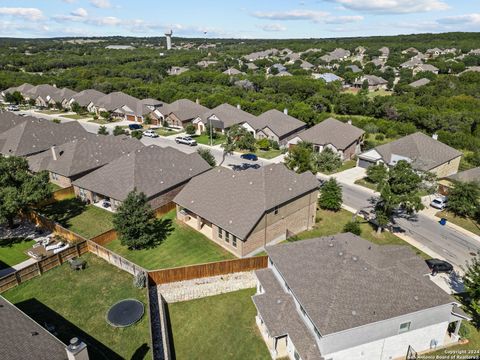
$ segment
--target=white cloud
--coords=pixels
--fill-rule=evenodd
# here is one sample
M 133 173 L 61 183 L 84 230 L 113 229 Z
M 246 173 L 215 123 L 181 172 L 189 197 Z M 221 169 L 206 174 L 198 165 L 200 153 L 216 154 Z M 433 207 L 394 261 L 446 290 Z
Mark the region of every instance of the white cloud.
M 363 16 L 358 15 L 350 16 L 334 16 L 327 12 L 322 11 L 306 10 L 289 10 L 291 11 L 273 12 L 256 12 L 252 14 L 256 18 L 272 20 L 281 20 L 285 21 L 292 20 L 308 20 L 316 23 L 337 24 L 343 24 L 351 22 L 357 22 L 363 20 Z
M 101 26 L 115 26 L 119 25 L 124 21 L 116 17 L 110 16 L 109 17 L 105 17 L 99 18 L 90 19 L 86 22 L 96 25 Z
M 279 32 L 287 30 L 288 29 L 284 26 L 280 24 L 274 23 L 276 24 L 272 24 L 258 25 L 258 27 L 264 31 L 269 32 Z
M 86 17 L 88 16 L 88 12 L 83 8 L 79 8 L 71 12 L 71 13 L 72 16 L 83 17 L 81 18 Z
M 75 3 L 77 0 L 61 0 L 66 3 L 71 4 Z
M 442 0 L 326 0 L 324 1 L 334 2 L 343 6 L 344 8 L 357 11 L 362 11 L 374 13 L 391 13 L 393 14 L 426 12 L 433 11 L 445 10 L 449 8 L 448 4 Z
M 37 21 L 43 19 L 43 15 L 42 11 L 36 8 L 17 8 L 1 7 L 0 10 L 0 15 L 6 15 L 25 18 L 25 19 L 33 21 Z
M 109 0 L 90 0 L 90 4 L 95 7 L 98 8 L 106 9 L 107 8 L 111 8 L 112 6 Z
M 364 19 L 363 16 L 358 15 L 354 15 L 352 16 L 336 16 L 328 17 L 325 19 L 325 23 L 330 24 L 344 24 L 361 21 Z
M 439 23 L 448 25 L 453 24 L 475 25 L 480 25 L 480 13 L 471 13 L 473 14 L 469 14 L 454 16 L 449 16 L 438 20 Z

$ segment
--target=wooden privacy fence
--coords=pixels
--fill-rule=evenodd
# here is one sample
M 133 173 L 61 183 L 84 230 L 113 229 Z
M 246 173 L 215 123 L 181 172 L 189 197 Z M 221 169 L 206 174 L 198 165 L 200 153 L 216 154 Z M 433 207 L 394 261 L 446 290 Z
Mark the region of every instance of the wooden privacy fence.
M 255 270 L 265 268 L 268 266 L 268 256 L 260 256 L 258 257 L 254 257 L 223 261 L 173 268 L 149 271 L 148 274 L 150 284 L 161 284 L 194 279 L 228 274 Z
M 88 251 L 87 242 L 83 241 L 58 253 L 45 258 L 33 264 L 0 278 L 0 293 L 5 291 L 37 276 L 62 264 L 69 259 L 80 256 Z
M 48 199 L 37 205 L 39 206 L 43 206 L 51 204 L 57 201 L 59 201 L 74 197 L 75 195 L 74 189 L 72 185 L 70 187 L 57 190 L 57 191 L 52 192 L 51 197 Z
M 155 215 L 156 217 L 160 217 L 164 215 L 172 210 L 176 208 L 176 206 L 174 202 L 169 202 L 169 203 L 158 208 L 153 211 L 155 211 Z
M 113 229 L 112 229 L 105 232 L 90 239 L 93 242 L 99 245 L 103 246 L 109 243 L 117 238 L 117 232 Z
M 140 272 L 146 272 L 145 269 L 126 259 L 112 251 L 90 240 L 87 241 L 88 246 L 88 250 L 109 263 L 133 275 L 135 275 Z

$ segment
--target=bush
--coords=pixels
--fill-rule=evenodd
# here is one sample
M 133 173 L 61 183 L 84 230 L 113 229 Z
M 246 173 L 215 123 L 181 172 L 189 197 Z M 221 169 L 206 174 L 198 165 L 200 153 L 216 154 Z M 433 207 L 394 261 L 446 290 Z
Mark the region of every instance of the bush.
M 359 222 L 357 221 L 348 221 L 350 222 L 346 223 L 343 229 L 344 232 L 349 232 L 359 236 L 361 235 L 361 231 Z
M 101 113 L 100 111 L 100 116 L 105 119 L 111 118 L 110 117 L 110 113 L 107 111 L 102 111 Z
M 142 131 L 138 130 L 133 130 L 130 134 L 132 138 L 135 138 L 140 140 L 141 139 L 143 135 Z
M 99 119 L 98 115 L 94 115 L 93 118 L 94 120 L 98 120 Z
M 185 128 L 186 133 L 189 135 L 194 135 L 196 131 L 196 127 L 192 124 L 188 124 Z
M 270 147 L 274 149 L 275 150 L 279 150 L 280 148 L 280 146 L 278 142 L 274 140 L 269 140 L 270 144 Z
M 56 118 L 52 120 L 53 123 L 60 124 L 61 122 L 61 120 L 60 119 L 56 119 Z
M 378 133 L 380 134 L 376 134 L 375 139 L 375 140 L 379 141 L 383 141 L 385 138 L 384 134 Z
M 267 138 L 264 138 L 257 140 L 257 147 L 262 150 L 266 151 L 270 149 L 270 142 Z
M 145 272 L 139 272 L 134 276 L 133 283 L 136 288 L 145 288 L 146 284 L 146 277 Z
M 199 148 L 197 151 L 200 156 L 211 166 L 213 167 L 216 166 L 216 161 L 214 156 L 210 150 L 211 149 L 205 148 Z
M 379 164 L 375 165 L 369 166 L 366 172 L 367 178 L 367 180 L 373 183 L 377 184 L 384 180 L 386 178 L 388 170 L 387 169 L 383 164 Z
M 323 172 L 332 172 L 336 170 L 340 167 L 341 167 L 342 163 L 340 156 L 334 152 L 334 151 L 329 148 L 325 148 L 318 156 L 317 158 L 318 164 L 318 169 Z
M 123 128 L 119 126 L 115 126 L 115 128 L 113 130 L 113 135 L 115 136 L 124 135 L 126 132 Z

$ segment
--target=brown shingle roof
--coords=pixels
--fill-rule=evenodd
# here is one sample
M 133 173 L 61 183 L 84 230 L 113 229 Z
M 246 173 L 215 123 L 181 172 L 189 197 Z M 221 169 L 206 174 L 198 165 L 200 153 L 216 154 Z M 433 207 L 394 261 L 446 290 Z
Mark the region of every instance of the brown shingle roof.
M 211 167 L 196 153 L 187 154 L 170 147 L 162 148 L 154 145 L 140 149 L 123 156 L 73 182 L 77 186 L 122 201 L 126 198 L 128 194 L 136 188 L 139 192 L 143 192 L 149 198 L 182 184 L 195 176 L 207 171 Z
M 293 132 L 302 130 L 306 127 L 305 123 L 293 117 L 275 109 L 273 109 L 265 112 L 258 116 L 256 121 L 255 126 L 257 130 L 267 127 L 271 130 L 280 138 L 292 133 Z
M 309 317 L 323 336 L 329 334 L 447 304 L 452 304 L 456 301 L 425 276 L 429 270 L 424 260 L 420 258 L 407 246 L 395 245 L 377 245 L 350 233 L 331 236 L 266 247 L 268 255 L 296 298 L 301 304 Z
M 172 113 L 182 121 L 186 121 L 194 119 L 210 110 L 206 107 L 201 105 L 188 99 L 182 99 L 174 101 L 170 104 L 167 104 L 159 110 L 161 113 L 166 116 L 170 115 Z
M 359 139 L 364 134 L 363 130 L 347 123 L 345 123 L 333 118 L 328 118 L 311 128 L 306 130 L 298 135 L 302 141 L 309 142 L 318 145 L 324 145 L 331 144 L 336 148 L 340 150 L 344 150 L 355 141 Z
M 248 113 L 236 107 L 226 103 L 224 103 L 204 113 L 201 118 L 204 122 L 208 122 L 208 118 L 214 114 L 222 123 L 223 121 L 224 128 L 228 128 L 236 124 L 241 124 L 247 122 L 251 122 L 255 123 L 256 119 L 254 115 Z
M 88 89 L 77 93 L 72 96 L 71 98 L 81 106 L 84 107 L 88 106 L 91 102 L 95 103 L 95 101 L 99 99 L 104 96 L 105 96 L 105 94 L 99 91 L 92 89 Z
M 265 212 L 306 193 L 314 191 L 318 188 L 318 181 L 312 173 L 297 174 L 286 168 L 282 163 L 263 167 L 257 170 L 251 169 L 240 172 L 235 172 L 229 169 L 218 167 L 191 180 L 179 194 L 175 197 L 174 202 L 210 221 L 241 239 L 246 239 L 257 223 Z

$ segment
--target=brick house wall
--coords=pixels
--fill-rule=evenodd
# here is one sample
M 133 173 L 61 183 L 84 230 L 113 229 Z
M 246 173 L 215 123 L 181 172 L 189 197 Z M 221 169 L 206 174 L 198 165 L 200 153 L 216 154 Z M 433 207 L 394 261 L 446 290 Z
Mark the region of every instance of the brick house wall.
M 67 177 L 51 172 L 49 172 L 49 181 L 63 188 L 67 188 L 71 186 L 71 179 Z
M 457 173 L 460 164 L 461 158 L 461 156 L 458 157 L 435 168 L 429 171 L 435 174 L 436 174 L 438 178 L 443 178 Z

